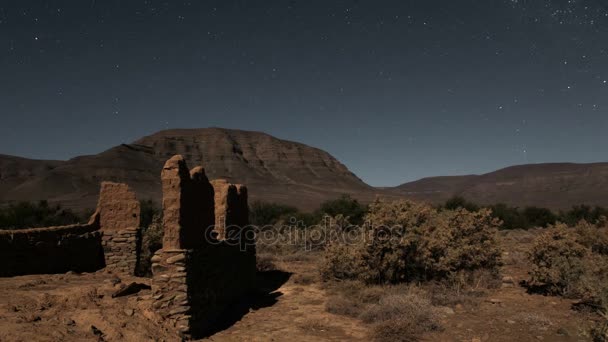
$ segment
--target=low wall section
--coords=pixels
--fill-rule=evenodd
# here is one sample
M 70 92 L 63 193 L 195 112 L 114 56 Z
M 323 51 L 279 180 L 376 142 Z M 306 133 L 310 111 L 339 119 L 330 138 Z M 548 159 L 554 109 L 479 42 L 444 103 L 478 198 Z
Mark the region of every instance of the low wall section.
M 31 274 L 62 273 L 70 271 L 83 272 L 92 272 L 105 267 L 104 256 L 101 244 L 101 234 L 99 230 L 99 216 L 94 216 L 89 223 L 66 226 L 15 230 L 4 230 L 0 231 L 0 276 L 4 277 Z

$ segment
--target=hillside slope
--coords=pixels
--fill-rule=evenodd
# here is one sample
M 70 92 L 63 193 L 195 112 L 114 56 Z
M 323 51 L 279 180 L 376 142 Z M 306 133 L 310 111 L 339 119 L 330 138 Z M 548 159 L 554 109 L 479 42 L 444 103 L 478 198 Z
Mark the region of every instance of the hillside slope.
M 409 183 L 403 184 L 390 190 L 397 194 L 432 202 L 442 201 L 454 195 L 458 195 L 475 202 L 483 204 L 504 203 L 516 206 L 534 205 L 556 209 L 563 209 L 578 204 L 584 204 L 608 206 L 608 163 L 575 164 L 571 163 L 548 163 L 513 166 L 483 175 L 476 175 L 445 177 L 432 177 Z
M 1 175 L 19 175 L 11 178 L 0 177 L 0 200 L 7 201 L 48 199 L 53 202 L 59 202 L 71 208 L 94 208 L 100 182 L 106 180 L 124 182 L 132 186 L 142 199 L 160 200 L 160 173 L 165 160 L 176 154 L 183 154 L 191 168 L 203 164 L 210 179 L 226 178 L 232 182 L 245 184 L 249 187 L 252 199 L 284 203 L 311 210 L 322 201 L 336 197 L 343 193 L 352 193 L 371 199 L 376 191 L 358 178 L 341 163 L 324 151 L 302 144 L 275 138 L 264 133 L 216 128 L 201 129 L 186 129 L 162 131 L 140 139 L 131 144 L 118 146 L 96 155 L 78 157 L 64 162 L 55 162 L 24 160 L 14 157 L 0 156 Z M 10 163 L 14 159 L 20 159 L 20 163 Z

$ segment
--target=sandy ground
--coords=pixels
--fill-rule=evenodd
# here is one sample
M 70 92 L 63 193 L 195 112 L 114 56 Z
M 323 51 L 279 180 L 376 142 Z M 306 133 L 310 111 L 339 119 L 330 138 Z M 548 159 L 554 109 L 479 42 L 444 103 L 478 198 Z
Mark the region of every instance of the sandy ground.
M 150 308 L 150 290 L 143 290 L 137 295 L 115 298 L 111 296 L 121 285 L 134 281 L 145 283 L 150 280 L 138 278 L 119 279 L 114 275 L 102 271 L 88 274 L 36 275 L 0 279 L 0 341 L 179 341 L 179 336 L 162 328 Z M 581 333 L 595 316 L 571 310 L 572 300 L 528 294 L 525 289 L 516 283 L 526 278 L 525 252 L 533 233 L 521 232 L 502 236 L 505 249 L 503 275 L 512 277 L 514 284 L 506 284 L 500 289 L 493 290 L 474 304 L 444 308 L 443 331 L 427 334 L 423 340 L 430 341 L 589 341 Z M 211 341 L 368 341 L 369 326 L 356 319 L 330 314 L 325 311 L 326 292 L 317 280 L 311 284 L 301 281 L 303 274 L 312 279 L 317 273 L 316 261 L 300 261 L 282 262 L 277 265 L 288 273 L 281 273 L 278 283 L 275 274 L 272 282 L 260 284 L 268 287 L 265 295 L 227 325 L 219 327 L 217 332 L 204 340 Z

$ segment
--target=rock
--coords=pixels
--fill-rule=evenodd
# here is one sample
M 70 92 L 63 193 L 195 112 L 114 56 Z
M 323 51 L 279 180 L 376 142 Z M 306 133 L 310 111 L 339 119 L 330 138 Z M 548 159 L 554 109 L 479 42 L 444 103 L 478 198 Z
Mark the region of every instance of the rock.
M 502 279 L 502 283 L 505 284 L 510 284 L 514 285 L 515 283 L 515 281 L 513 277 L 509 276 L 504 276 Z
M 161 261 L 161 257 L 158 255 L 156 254 L 150 259 L 152 263 L 159 263 Z
M 173 264 L 179 262 L 184 261 L 186 258 L 185 254 L 178 254 L 178 255 L 168 258 L 166 261 L 167 264 Z
M 124 313 L 128 316 L 133 316 L 135 312 L 133 309 L 124 309 Z
M 112 298 L 115 298 L 129 295 L 137 293 L 143 289 L 151 289 L 150 285 L 145 284 L 132 282 L 128 285 L 123 287 L 117 291 L 113 294 L 112 293 Z
M 503 303 L 502 300 L 497 299 L 493 298 L 491 299 L 489 299 L 488 302 L 492 304 L 501 304 Z
M 506 322 L 509 324 L 514 324 L 517 322 L 513 320 L 507 320 Z
M 439 310 L 443 313 L 447 315 L 451 315 L 455 314 L 455 312 L 452 308 L 444 306 L 442 307 L 438 307 Z

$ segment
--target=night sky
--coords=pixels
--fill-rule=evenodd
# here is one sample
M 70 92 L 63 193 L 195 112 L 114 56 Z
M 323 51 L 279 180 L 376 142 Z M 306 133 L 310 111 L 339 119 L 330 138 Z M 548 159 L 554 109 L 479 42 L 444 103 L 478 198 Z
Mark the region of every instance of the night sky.
M 47 159 L 66 159 L 79 155 L 96 153 L 166 128 L 224 127 L 263 131 L 278 137 L 301 142 L 329 151 L 369 184 L 380 186 L 394 185 L 427 176 L 481 173 L 516 164 L 562 161 L 579 162 L 607 161 L 608 131 L 608 0 L 405 0 L 333 1 L 327 0 L 169 1 L 85 0 L 59 1 L 0 0 L 0 153 Z

